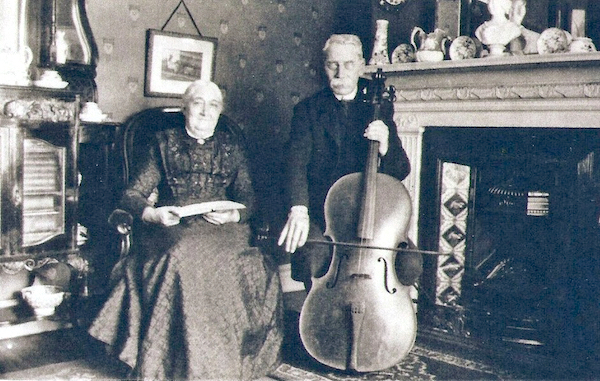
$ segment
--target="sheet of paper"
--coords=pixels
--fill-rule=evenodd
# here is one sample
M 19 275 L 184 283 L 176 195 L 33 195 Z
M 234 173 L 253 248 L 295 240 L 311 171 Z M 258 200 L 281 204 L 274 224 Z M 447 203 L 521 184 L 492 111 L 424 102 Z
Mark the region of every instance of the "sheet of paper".
M 225 200 L 223 201 L 215 201 L 199 203 L 189 205 L 181 207 L 178 212 L 180 217 L 185 217 L 195 215 L 203 214 L 216 211 L 220 211 L 236 209 L 242 209 L 247 208 L 243 204 L 231 201 Z

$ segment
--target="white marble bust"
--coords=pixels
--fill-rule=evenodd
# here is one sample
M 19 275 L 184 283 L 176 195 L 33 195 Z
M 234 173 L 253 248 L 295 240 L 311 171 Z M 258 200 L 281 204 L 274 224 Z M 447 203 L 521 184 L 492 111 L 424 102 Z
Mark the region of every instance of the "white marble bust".
M 484 44 L 490 47 L 490 53 L 493 54 L 503 52 L 505 46 L 513 40 L 521 35 L 522 32 L 519 24 L 508 19 L 512 6 L 512 0 L 488 0 L 488 9 L 491 15 L 490 19 L 479 26 L 475 32 L 475 36 Z

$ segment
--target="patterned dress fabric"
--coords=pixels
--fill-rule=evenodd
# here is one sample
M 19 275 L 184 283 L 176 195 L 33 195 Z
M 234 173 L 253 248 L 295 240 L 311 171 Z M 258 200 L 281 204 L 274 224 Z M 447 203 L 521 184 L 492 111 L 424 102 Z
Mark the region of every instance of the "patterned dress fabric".
M 238 138 L 222 127 L 225 122 L 221 119 L 214 136 L 203 144 L 188 136 L 182 125 L 159 132 L 146 157 L 140 159 L 140 163 L 120 205 L 139 218 L 154 188 L 160 189 L 158 205 L 185 205 L 198 202 L 229 199 L 246 205 L 240 223 L 229 223 L 218 226 L 209 223 L 199 216 L 183 218 L 178 225 L 170 227 L 140 223 L 134 230 L 134 246 L 130 255 L 114 268 L 112 293 L 89 330 L 92 336 L 108 344 L 121 360 L 131 366 L 137 376 L 144 379 L 162 380 L 181 379 L 196 380 L 200 379 L 239 380 L 260 378 L 279 366 L 282 337 L 282 297 L 276 263 L 250 244 L 251 231 L 247 222 L 253 210 L 253 193 L 244 150 Z

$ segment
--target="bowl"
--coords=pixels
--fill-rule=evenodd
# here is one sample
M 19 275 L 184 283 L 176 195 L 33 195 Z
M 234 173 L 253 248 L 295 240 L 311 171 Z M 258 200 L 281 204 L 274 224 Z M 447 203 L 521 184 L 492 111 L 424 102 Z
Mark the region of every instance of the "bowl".
M 421 50 L 423 51 L 417 51 L 416 54 L 416 58 L 418 62 L 439 62 L 444 60 L 444 53 L 441 51 L 425 50 Z
M 62 288 L 52 285 L 34 285 L 22 289 L 21 294 L 26 303 L 33 309 L 34 313 L 37 317 L 43 317 L 52 315 L 55 313 L 55 309 L 64 301 L 65 293 Z

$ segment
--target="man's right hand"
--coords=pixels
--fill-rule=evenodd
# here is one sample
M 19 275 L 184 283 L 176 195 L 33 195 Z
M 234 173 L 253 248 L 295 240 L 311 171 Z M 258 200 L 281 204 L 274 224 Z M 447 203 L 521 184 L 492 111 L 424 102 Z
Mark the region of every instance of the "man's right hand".
M 180 220 L 180 217 L 177 212 L 179 208 L 174 206 L 167 206 L 155 208 L 149 206 L 144 209 L 141 218 L 143 222 L 161 224 L 165 226 L 173 226 L 179 224 Z
M 308 207 L 301 205 L 297 205 L 292 207 L 288 215 L 288 219 L 282 231 L 277 244 L 280 246 L 285 242 L 285 252 L 294 253 L 298 247 L 302 247 L 306 242 L 309 231 L 309 222 Z

